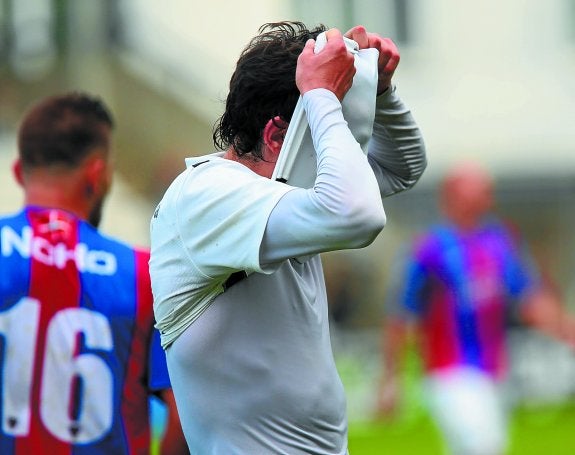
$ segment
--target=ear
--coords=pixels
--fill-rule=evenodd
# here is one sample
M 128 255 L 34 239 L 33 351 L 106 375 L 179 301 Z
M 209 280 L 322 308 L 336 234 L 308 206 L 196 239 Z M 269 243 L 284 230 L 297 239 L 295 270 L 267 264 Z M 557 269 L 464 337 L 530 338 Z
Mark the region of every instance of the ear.
M 14 177 L 18 184 L 22 187 L 24 187 L 24 179 L 21 160 L 18 158 L 13 162 L 12 166 L 12 170 Z
M 288 126 L 288 123 L 281 120 L 278 115 L 274 119 L 270 119 L 264 128 L 263 135 L 263 140 L 265 147 L 264 154 L 264 158 L 266 161 L 275 162 L 280 152 Z M 271 156 L 266 156 L 267 153 Z
M 95 195 L 100 196 L 108 192 L 111 181 L 111 169 L 106 159 L 98 154 L 88 159 L 88 160 L 85 166 L 86 195 L 90 196 Z

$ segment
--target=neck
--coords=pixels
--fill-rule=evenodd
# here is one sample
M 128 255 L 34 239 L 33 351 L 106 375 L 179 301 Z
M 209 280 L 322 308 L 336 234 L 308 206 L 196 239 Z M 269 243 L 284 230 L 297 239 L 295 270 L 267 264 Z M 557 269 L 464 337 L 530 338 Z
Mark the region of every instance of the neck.
M 90 205 L 89 198 L 86 197 L 85 188 L 80 186 L 81 185 L 72 178 L 59 176 L 36 176 L 28 181 L 25 188 L 25 204 L 43 207 L 59 208 L 72 213 L 82 219 L 87 219 L 90 212 Z
M 472 231 L 480 226 L 482 218 L 481 217 L 463 216 L 458 217 L 454 216 L 451 216 L 450 219 L 453 224 L 457 227 L 457 229 L 463 232 L 467 232 Z
M 275 161 L 267 161 L 264 159 L 260 159 L 254 158 L 254 156 L 250 154 L 247 154 L 240 157 L 232 148 L 229 148 L 224 154 L 223 158 L 235 161 L 245 166 L 251 170 L 255 173 L 261 176 L 268 178 L 272 177 L 275 166 Z M 268 154 L 264 154 L 264 157 L 270 155 Z
M 240 162 L 240 159 L 232 148 L 230 146 L 224 153 L 223 158 L 233 161 L 235 161 Z

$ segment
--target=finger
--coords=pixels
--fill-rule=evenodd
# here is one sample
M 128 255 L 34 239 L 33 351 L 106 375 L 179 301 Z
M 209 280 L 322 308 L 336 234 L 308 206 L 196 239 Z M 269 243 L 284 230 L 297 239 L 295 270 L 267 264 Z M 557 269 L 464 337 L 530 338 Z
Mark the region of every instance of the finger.
M 382 70 L 383 73 L 388 74 L 395 72 L 399 64 L 400 59 L 399 55 L 395 55 L 390 57 L 389 57 Z
M 325 35 L 328 42 L 331 40 L 342 40 L 343 38 L 341 31 L 335 28 L 333 28 L 326 31 Z
M 378 65 L 380 73 L 393 73 L 397 68 L 400 62 L 400 58 L 399 54 L 393 53 L 388 53 L 384 54 L 380 54 Z
M 315 45 L 315 40 L 311 39 L 308 39 L 305 44 L 303 49 L 298 57 L 298 66 L 301 61 L 309 59 L 314 53 Z
M 314 51 L 315 44 L 315 40 L 310 38 L 306 41 L 303 51 L 302 49 L 302 54 L 305 53 L 313 53 Z
M 335 52 L 336 54 L 343 53 L 348 53 L 346 45 L 343 39 L 343 36 L 340 30 L 334 28 L 327 31 L 325 37 L 326 35 L 326 43 L 324 49 L 326 51 L 329 47 L 330 52 Z
M 391 39 L 387 38 L 382 38 L 376 35 L 372 35 L 370 38 L 370 44 L 379 50 L 379 67 L 382 68 L 387 66 L 389 61 L 395 62 L 395 67 L 399 61 L 400 57 L 398 49 L 395 44 Z
M 343 35 L 348 38 L 353 39 L 358 45 L 360 49 L 362 49 L 370 47 L 369 44 L 368 34 L 364 26 L 359 25 L 354 27 L 347 32 Z

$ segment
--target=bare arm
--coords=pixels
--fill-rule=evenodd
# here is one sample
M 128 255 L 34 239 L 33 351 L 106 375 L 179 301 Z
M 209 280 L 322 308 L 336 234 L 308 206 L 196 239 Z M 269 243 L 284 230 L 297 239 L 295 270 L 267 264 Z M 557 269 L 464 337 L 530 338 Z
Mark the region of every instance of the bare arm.
M 520 316 L 523 322 L 547 335 L 566 343 L 575 349 L 575 318 L 570 314 L 566 312 L 562 303 L 557 295 L 552 290 L 545 287 L 541 287 L 532 292 L 526 297 L 525 301 L 520 310 Z
M 401 394 L 400 372 L 402 360 L 408 338 L 408 325 L 401 320 L 390 317 L 383 322 L 380 340 L 380 347 L 382 366 L 382 371 L 379 380 L 377 402 L 377 413 L 379 417 L 390 418 L 395 414 L 398 408 Z

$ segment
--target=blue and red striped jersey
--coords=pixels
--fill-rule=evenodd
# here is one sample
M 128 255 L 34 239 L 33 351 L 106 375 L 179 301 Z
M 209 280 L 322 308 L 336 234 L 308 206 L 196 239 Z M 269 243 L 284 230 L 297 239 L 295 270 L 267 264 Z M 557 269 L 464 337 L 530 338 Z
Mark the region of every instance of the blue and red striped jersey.
M 421 323 L 422 331 L 423 354 L 426 368 L 433 371 L 459 365 L 472 365 L 497 377 L 504 374 L 507 368 L 506 325 L 511 306 L 520 302 L 522 296 L 534 286 L 535 276 L 525 252 L 521 252 L 514 236 L 502 223 L 490 222 L 472 232 L 461 232 L 449 225 L 435 227 L 419 239 L 408 259 L 399 297 L 399 302 L 408 313 L 415 314 Z
M 150 449 L 149 399 L 154 391 L 170 387 L 164 356 L 154 325 L 152 298 L 148 268 L 149 252 L 132 247 L 104 235 L 90 225 L 66 211 L 35 207 L 27 207 L 17 214 L 0 218 L 0 454 L 13 454 L 147 454 Z

